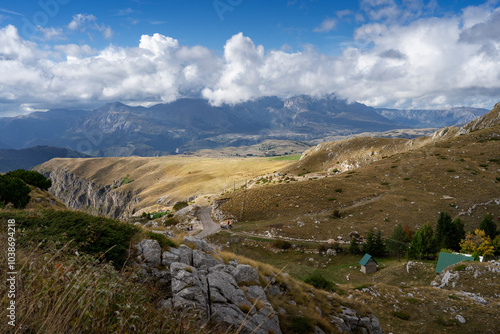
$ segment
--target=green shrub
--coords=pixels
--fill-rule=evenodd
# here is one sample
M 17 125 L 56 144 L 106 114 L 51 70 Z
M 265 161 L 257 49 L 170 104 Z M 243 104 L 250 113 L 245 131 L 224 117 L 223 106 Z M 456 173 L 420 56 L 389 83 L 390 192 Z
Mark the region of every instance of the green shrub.
M 176 203 L 175 204 L 173 208 L 176 211 L 178 211 L 188 206 L 188 203 L 185 201 L 180 201 Z
M 335 192 L 340 193 L 342 193 L 343 189 L 342 191 L 342 188 L 337 188 L 336 187 Z
M 292 246 L 293 245 L 289 242 L 285 240 L 282 240 L 278 239 L 273 241 L 272 246 L 279 249 L 286 250 L 290 249 Z
M 58 244 L 66 244 L 71 241 L 78 250 L 98 257 L 101 256 L 108 261 L 112 261 L 116 268 L 120 268 L 126 260 L 128 250 L 132 236 L 140 231 L 138 227 L 112 219 L 94 216 L 80 212 L 47 210 L 43 210 L 39 215 L 26 218 L 26 215 L 18 221 L 21 224 L 26 228 L 20 239 L 20 243 L 35 243 L 42 242 L 42 245 L 52 241 Z
M 336 219 L 340 219 L 342 216 L 341 212 L 339 210 L 335 209 L 331 215 L 331 218 Z
M 19 170 L 10 171 L 4 175 L 7 176 L 19 179 L 30 185 L 37 187 L 43 190 L 48 190 L 52 184 L 51 180 L 47 179 L 44 175 L 38 172 L 34 171 L 27 171 L 23 169 L 17 169 Z
M 130 183 L 134 181 L 135 180 L 133 180 L 129 178 L 130 176 L 128 173 L 121 181 L 121 185 L 125 185 Z
M 409 320 L 410 316 L 411 315 L 407 313 L 402 311 L 394 311 L 392 314 L 396 317 L 403 320 Z
M 335 285 L 332 281 L 330 281 L 325 278 L 320 274 L 313 274 L 304 280 L 304 282 L 313 286 L 318 289 L 320 289 L 328 291 L 332 291 L 334 289 Z
M 0 175 L 0 199 L 4 204 L 9 203 L 13 203 L 14 207 L 19 209 L 26 207 L 30 200 L 31 199 L 29 195 L 31 191 L 30 187 L 25 184 L 21 179 L 5 175 Z
M 309 318 L 298 316 L 291 318 L 290 325 L 290 333 L 302 334 L 306 334 L 311 333 L 314 331 L 314 327 L 312 322 Z
M 148 239 L 152 239 L 158 241 L 162 250 L 167 250 L 171 247 L 177 247 L 177 245 L 170 239 L 165 236 L 165 235 L 157 233 L 150 231 L 149 230 L 146 234 Z
M 464 264 L 459 264 L 461 265 L 458 265 L 454 267 L 455 271 L 462 271 L 466 269 L 464 268 L 468 267 Z

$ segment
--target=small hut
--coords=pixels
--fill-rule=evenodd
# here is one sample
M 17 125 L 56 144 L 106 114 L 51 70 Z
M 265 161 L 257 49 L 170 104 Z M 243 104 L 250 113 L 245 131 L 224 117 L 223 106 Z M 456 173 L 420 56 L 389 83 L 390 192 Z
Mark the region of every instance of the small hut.
M 359 263 L 361 266 L 361 272 L 365 273 L 366 274 L 372 273 L 377 271 L 377 269 L 378 263 L 374 260 L 372 256 L 368 254 L 365 254 Z

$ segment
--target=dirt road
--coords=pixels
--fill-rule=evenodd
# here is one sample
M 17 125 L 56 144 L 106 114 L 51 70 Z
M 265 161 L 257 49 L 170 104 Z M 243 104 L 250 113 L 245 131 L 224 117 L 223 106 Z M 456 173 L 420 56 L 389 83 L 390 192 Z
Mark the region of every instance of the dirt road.
M 196 235 L 197 238 L 202 238 L 207 237 L 207 236 L 217 232 L 220 228 L 220 226 L 213 221 L 210 214 L 211 208 L 212 207 L 205 207 L 199 211 L 198 216 L 203 226 L 203 231 Z

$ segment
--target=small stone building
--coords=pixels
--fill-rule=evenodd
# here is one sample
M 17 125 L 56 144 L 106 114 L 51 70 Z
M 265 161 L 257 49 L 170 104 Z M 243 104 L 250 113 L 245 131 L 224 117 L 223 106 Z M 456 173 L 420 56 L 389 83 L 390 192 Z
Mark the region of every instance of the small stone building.
M 366 274 L 372 273 L 377 271 L 378 263 L 374 260 L 372 256 L 368 254 L 365 254 L 359 263 L 361 266 L 361 272 L 365 273 Z

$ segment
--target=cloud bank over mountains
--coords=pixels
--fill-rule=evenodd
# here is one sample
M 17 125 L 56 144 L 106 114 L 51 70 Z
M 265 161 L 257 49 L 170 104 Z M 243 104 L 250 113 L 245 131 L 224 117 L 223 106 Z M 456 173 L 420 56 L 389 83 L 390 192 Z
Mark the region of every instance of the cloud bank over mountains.
M 500 98 L 500 9 L 490 4 L 465 8 L 460 15 L 437 17 L 412 17 L 390 6 L 391 1 L 377 1 L 378 7 L 374 8 L 373 1 L 366 0 L 367 12 L 380 20 L 363 24 L 356 30 L 352 40 L 339 56 L 330 56 L 307 46 L 301 51 L 268 50 L 241 32 L 227 39 L 222 56 L 203 46 L 182 45 L 174 38 L 159 34 L 143 35 L 137 47 L 123 47 L 112 45 L 100 50 L 88 45 L 64 44 L 50 46 L 41 41 L 23 39 L 16 27 L 9 25 L 0 29 L 0 116 L 8 112 L 60 106 L 81 106 L 87 104 L 97 104 L 116 100 L 143 105 L 172 101 L 184 96 L 205 98 L 215 105 L 238 103 L 265 96 L 283 97 L 304 94 L 319 96 L 334 93 L 339 97 L 377 107 L 412 108 L 428 108 L 464 105 L 491 108 Z M 110 27 L 95 24 L 94 16 L 74 16 L 70 29 L 95 29 L 111 35 Z M 317 31 L 327 31 L 334 26 L 333 21 L 320 26 Z M 47 31 L 58 36 L 58 42 L 65 42 L 57 31 Z

